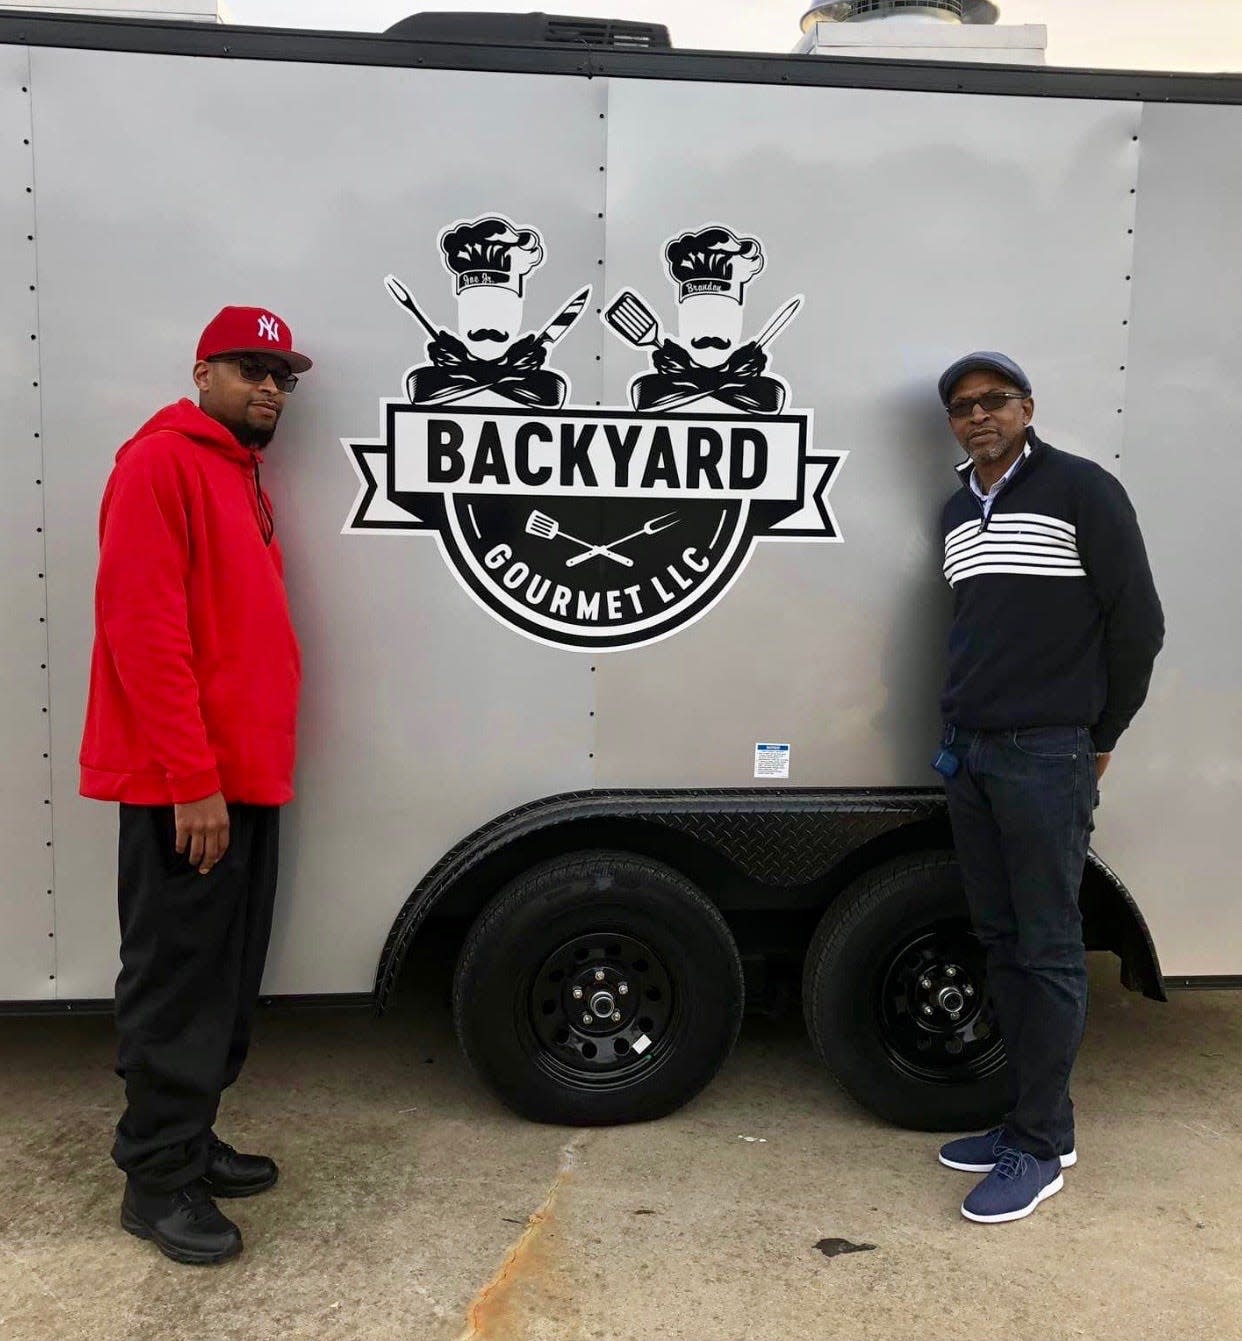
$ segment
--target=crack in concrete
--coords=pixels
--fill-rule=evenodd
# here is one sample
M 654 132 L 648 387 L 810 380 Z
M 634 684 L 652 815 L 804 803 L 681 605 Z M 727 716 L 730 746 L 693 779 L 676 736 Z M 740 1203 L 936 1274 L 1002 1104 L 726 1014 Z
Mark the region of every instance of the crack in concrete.
M 573 1138 L 562 1150 L 558 1171 L 544 1200 L 538 1208 L 528 1216 L 522 1231 L 493 1276 L 478 1292 L 467 1310 L 466 1326 L 456 1341 L 488 1341 L 495 1324 L 503 1325 L 503 1318 L 510 1291 L 530 1265 L 537 1244 L 547 1225 L 554 1217 L 557 1201 L 562 1189 L 572 1178 L 578 1152 L 589 1140 L 589 1132 Z

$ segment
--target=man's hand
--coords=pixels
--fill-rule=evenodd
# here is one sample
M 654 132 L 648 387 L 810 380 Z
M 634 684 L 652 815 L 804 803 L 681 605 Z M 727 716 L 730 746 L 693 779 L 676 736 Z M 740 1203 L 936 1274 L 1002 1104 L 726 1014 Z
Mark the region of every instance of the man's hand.
M 1102 778 L 1111 760 L 1111 751 L 1097 754 L 1097 759 L 1096 763 L 1097 769 L 1097 782 Z
M 229 815 L 223 795 L 218 791 L 212 795 L 196 802 L 175 805 L 176 851 L 181 854 L 188 852 L 189 861 L 205 876 L 223 856 L 229 845 Z

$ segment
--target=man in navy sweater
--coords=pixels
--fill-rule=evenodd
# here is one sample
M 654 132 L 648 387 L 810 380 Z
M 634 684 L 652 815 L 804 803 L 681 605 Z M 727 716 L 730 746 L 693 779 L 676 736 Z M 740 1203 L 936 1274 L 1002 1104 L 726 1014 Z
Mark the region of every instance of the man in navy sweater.
M 1086 1020 L 1087 980 L 1078 898 L 1099 786 L 1114 747 L 1145 698 L 1154 661 L 1163 641 L 1164 622 L 1135 513 L 1121 484 L 1099 465 L 1042 443 L 1030 427 L 1034 409 L 1030 382 L 1018 364 L 1003 354 L 985 351 L 959 358 L 940 378 L 938 388 L 952 429 L 969 459 L 960 466 L 961 488 L 943 509 L 944 571 L 955 595 L 947 681 L 941 702 L 945 732 L 935 766 L 944 776 L 954 838 L 974 927 L 987 953 L 989 987 L 1009 1060 L 1009 1109 L 1000 1128 L 945 1144 L 939 1160 L 948 1167 L 987 1174 L 962 1203 L 963 1216 L 985 1224 L 1021 1219 L 1063 1186 L 1062 1169 L 1077 1162 L 1069 1079 Z

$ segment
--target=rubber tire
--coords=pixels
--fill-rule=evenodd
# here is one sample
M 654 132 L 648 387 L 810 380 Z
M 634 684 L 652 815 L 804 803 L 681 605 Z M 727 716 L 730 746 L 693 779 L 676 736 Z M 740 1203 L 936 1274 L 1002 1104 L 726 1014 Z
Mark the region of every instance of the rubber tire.
M 875 975 L 886 953 L 921 927 L 951 917 L 969 918 L 956 858 L 951 853 L 929 852 L 896 859 L 870 871 L 851 883 L 826 911 L 809 946 L 803 974 L 803 1005 L 808 1031 L 817 1052 L 842 1089 L 865 1108 L 899 1126 L 924 1131 L 960 1131 L 991 1128 L 1001 1118 L 1006 1108 L 1006 1067 L 973 1083 L 939 1084 L 906 1076 L 893 1064 L 882 1042 L 876 1008 Z
M 707 1084 L 728 1057 L 740 1028 L 744 997 L 741 961 L 728 926 L 717 909 L 690 880 L 666 865 L 625 852 L 587 851 L 555 858 L 518 876 L 485 907 L 468 935 L 459 958 L 453 989 L 453 1014 L 461 1047 L 478 1075 L 514 1113 L 536 1121 L 578 1126 L 606 1125 L 657 1119 L 681 1107 Z M 660 957 L 677 990 L 678 1022 L 665 1041 L 674 1046 L 651 1055 L 655 1065 L 610 1089 L 578 1089 L 547 1074 L 533 1060 L 541 1044 L 516 1025 L 526 1008 L 530 979 L 554 949 L 576 936 L 598 929 L 638 937 Z

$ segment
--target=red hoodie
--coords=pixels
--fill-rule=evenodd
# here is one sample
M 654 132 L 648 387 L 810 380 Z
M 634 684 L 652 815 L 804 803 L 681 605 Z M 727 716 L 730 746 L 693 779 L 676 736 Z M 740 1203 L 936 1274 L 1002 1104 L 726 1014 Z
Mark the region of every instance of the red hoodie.
M 83 796 L 149 806 L 191 802 L 222 791 L 226 801 L 276 806 L 291 800 L 300 656 L 288 609 L 281 552 L 272 530 L 270 502 L 259 484 L 259 454 L 241 445 L 229 430 L 185 398 L 159 412 L 120 449 L 104 494 L 100 518 L 100 557 L 95 600 L 96 628 L 85 726 L 80 758 Z

